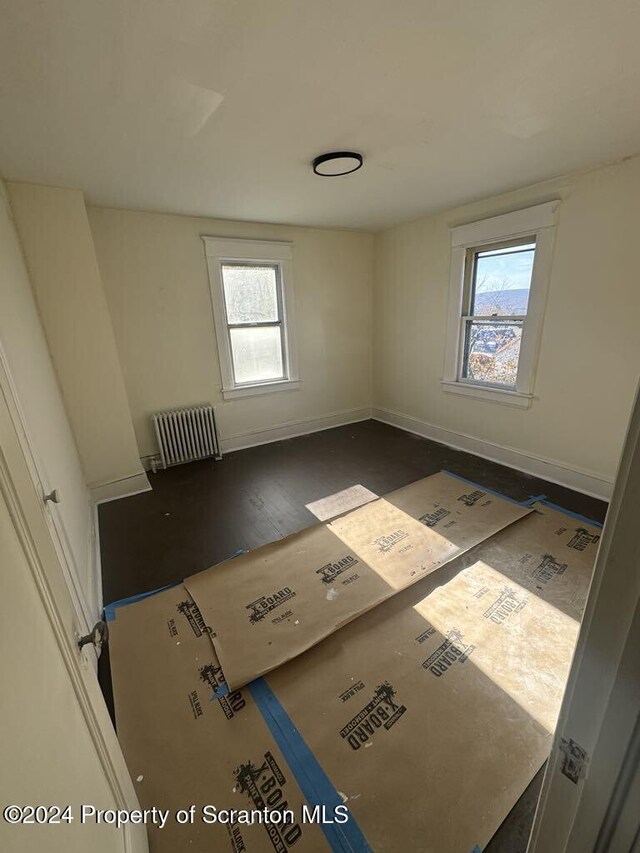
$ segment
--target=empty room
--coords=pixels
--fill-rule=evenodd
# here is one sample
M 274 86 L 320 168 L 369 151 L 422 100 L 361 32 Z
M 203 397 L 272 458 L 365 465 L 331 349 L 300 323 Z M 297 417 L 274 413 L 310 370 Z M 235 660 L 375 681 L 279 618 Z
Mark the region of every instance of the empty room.
M 640 853 L 640 367 L 638 234 L 640 230 L 640 5 L 622 0 L 511 2 L 220 0 L 0 0 L 0 691 L 0 850 L 17 853 Z

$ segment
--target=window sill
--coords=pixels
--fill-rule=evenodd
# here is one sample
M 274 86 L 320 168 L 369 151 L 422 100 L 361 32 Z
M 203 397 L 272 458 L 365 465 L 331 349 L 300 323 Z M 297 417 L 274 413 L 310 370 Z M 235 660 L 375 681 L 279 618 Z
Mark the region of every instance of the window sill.
M 230 388 L 222 389 L 223 400 L 230 400 L 244 397 L 262 395 L 275 392 L 289 390 L 298 390 L 301 384 L 299 379 L 290 379 L 273 382 L 259 383 L 251 385 L 246 385 Z
M 442 390 L 447 392 L 476 398 L 489 402 L 520 408 L 529 408 L 534 395 L 511 390 L 488 387 L 483 387 L 478 385 L 456 381 L 448 380 L 441 380 Z

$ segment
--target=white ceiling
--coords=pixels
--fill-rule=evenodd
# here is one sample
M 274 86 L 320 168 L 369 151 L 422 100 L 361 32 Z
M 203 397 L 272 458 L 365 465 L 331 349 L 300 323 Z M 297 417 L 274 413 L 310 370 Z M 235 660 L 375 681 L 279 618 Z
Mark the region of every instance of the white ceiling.
M 7 179 L 80 187 L 93 204 L 262 221 L 373 229 L 640 151 L 640 2 L 629 0 L 220 0 L 0 0 L 0 173 Z M 347 147 L 364 153 L 365 168 L 346 178 L 319 178 L 308 167 L 315 154 Z

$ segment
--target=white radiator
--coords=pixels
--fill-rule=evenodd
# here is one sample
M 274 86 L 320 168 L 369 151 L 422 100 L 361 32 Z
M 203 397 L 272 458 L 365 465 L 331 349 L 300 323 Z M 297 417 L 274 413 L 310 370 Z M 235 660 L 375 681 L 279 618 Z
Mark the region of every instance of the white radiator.
M 160 461 L 163 468 L 174 465 L 214 456 L 221 459 L 213 408 L 210 404 L 157 413 L 152 416 L 160 452 Z

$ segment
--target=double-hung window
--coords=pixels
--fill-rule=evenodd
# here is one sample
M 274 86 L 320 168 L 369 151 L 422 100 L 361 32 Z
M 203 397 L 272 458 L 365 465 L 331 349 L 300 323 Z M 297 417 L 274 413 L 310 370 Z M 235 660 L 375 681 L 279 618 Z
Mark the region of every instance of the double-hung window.
M 204 237 L 207 258 L 224 399 L 297 387 L 298 380 L 293 321 L 293 288 L 291 262 L 291 245 L 287 243 Z
M 523 327 L 527 315 L 536 240 L 526 237 L 515 241 L 494 244 L 467 250 L 463 302 L 462 356 L 460 367 L 460 379 L 511 389 L 516 387 Z
M 443 385 L 444 390 L 527 408 L 532 397 L 535 366 L 542 326 L 542 318 L 550 269 L 556 203 L 553 202 L 452 229 L 452 248 L 448 327 Z

